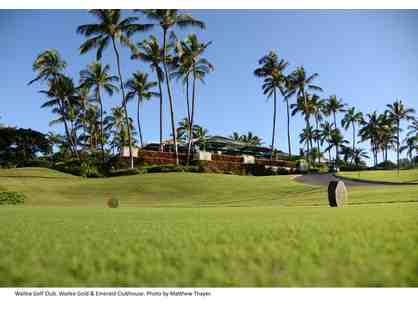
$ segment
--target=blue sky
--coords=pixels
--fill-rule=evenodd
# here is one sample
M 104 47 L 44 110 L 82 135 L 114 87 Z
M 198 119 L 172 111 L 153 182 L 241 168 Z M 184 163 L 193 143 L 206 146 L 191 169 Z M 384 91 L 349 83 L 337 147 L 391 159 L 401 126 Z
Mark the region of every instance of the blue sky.
M 261 91 L 261 82 L 253 75 L 258 59 L 272 49 L 276 50 L 281 58 L 288 60 L 290 64 L 289 71 L 302 64 L 309 73 L 317 72 L 319 76 L 317 83 L 325 90 L 320 96 L 325 97 L 335 94 L 348 104 L 354 105 L 362 112 L 383 111 L 385 105 L 399 99 L 411 107 L 418 109 L 418 11 L 366 11 L 346 10 L 342 11 L 308 10 L 187 10 L 208 24 L 205 31 L 191 30 L 178 32 L 181 37 L 193 31 L 204 41 L 213 41 L 205 56 L 215 65 L 215 70 L 207 79 L 205 85 L 199 84 L 196 122 L 209 129 L 211 134 L 228 135 L 234 131 L 243 132 L 251 131 L 263 138 L 266 143 L 271 142 L 272 102 L 266 100 Z M 57 48 L 68 64 L 67 73 L 78 80 L 78 72 L 95 59 L 95 53 L 79 56 L 78 49 L 84 38 L 76 33 L 76 27 L 81 24 L 94 22 L 94 17 L 81 10 L 56 10 L 18 11 L 0 10 L 0 34 L 3 42 L 0 51 L 0 67 L 3 79 L 0 85 L 0 107 L 1 123 L 36 129 L 45 132 L 52 130 L 47 124 L 53 117 L 51 113 L 39 108 L 45 100 L 38 92 L 40 85 L 26 86 L 27 82 L 34 77 L 31 66 L 37 54 L 48 48 Z M 146 142 L 158 141 L 158 100 L 156 99 L 143 105 L 143 129 Z M 285 108 L 279 99 L 279 112 L 277 142 L 280 149 L 287 151 Z M 122 49 L 122 64 L 125 77 L 137 70 L 148 70 L 146 65 L 130 60 L 128 49 Z M 177 121 L 185 116 L 185 97 L 181 83 L 175 83 L 175 107 Z M 292 134 L 293 150 L 297 152 L 299 132 L 303 126 L 301 117 L 292 119 Z M 104 55 L 103 62 L 109 64 L 115 72 L 113 51 L 109 49 Z M 104 98 L 106 110 L 119 103 L 120 99 L 117 95 L 112 98 Z M 166 109 L 165 137 L 169 135 L 169 117 Z M 135 114 L 135 103 L 130 103 L 130 112 L 133 118 Z M 135 36 L 134 41 L 143 40 L 147 34 Z M 160 34 L 160 29 L 156 28 L 152 33 Z M 54 127 L 54 131 L 59 131 L 61 127 Z M 124 11 L 125 15 L 135 13 Z

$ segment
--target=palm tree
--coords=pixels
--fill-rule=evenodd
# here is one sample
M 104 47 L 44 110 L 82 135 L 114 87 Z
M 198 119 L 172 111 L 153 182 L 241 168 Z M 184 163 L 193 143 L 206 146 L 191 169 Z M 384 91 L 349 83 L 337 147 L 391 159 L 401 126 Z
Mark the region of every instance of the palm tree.
M 35 60 L 32 66 L 34 72 L 37 72 L 37 76 L 27 84 L 29 85 L 40 80 L 55 80 L 58 76 L 62 74 L 65 69 L 67 65 L 65 61 L 61 57 L 58 51 L 53 49 L 49 49 L 39 54 Z
M 322 146 L 325 141 L 328 145 L 329 146 L 330 145 L 330 141 L 333 128 L 333 125 L 331 124 L 327 121 L 323 122 L 325 123 L 321 123 L 319 131 L 319 135 L 321 143 Z M 329 160 L 330 163 L 331 161 L 331 152 L 332 151 L 328 150 Z
M 418 150 L 418 136 L 411 136 L 409 138 L 408 136 L 405 140 L 404 139 L 405 145 L 400 147 L 400 151 L 402 152 L 406 150 L 407 152 L 408 157 L 413 165 L 414 163 L 415 165 L 415 157 L 414 159 L 413 154 L 414 150 L 416 153 Z
M 274 51 L 270 51 L 269 53 L 261 58 L 258 63 L 259 63 L 260 67 L 254 70 L 254 74 L 258 77 L 264 78 L 263 85 L 262 84 L 263 94 L 269 98 L 273 95 L 273 120 L 272 135 L 271 150 L 274 151 L 275 133 L 276 124 L 277 106 L 276 102 L 277 96 L 277 89 L 284 91 L 283 86 L 284 86 L 285 78 L 283 72 L 286 67 L 288 63 L 282 59 L 279 61 L 278 56 Z M 273 158 L 273 153 L 270 157 Z
M 355 107 L 350 107 L 346 112 L 344 117 L 341 122 L 341 123 L 345 130 L 347 130 L 350 126 L 351 124 L 353 130 L 352 135 L 353 136 L 352 141 L 352 148 L 353 152 L 355 151 L 356 137 L 356 133 L 355 128 L 356 124 L 360 124 L 363 119 L 363 114 L 360 112 L 356 112 L 356 111 Z
M 51 125 L 58 123 L 63 123 L 65 128 L 66 136 L 72 151 L 72 154 L 78 158 L 77 144 L 74 135 L 74 129 L 71 123 L 74 116 L 73 112 L 71 112 L 74 106 L 78 103 L 76 89 L 72 80 L 61 74 L 53 79 L 48 81 L 49 89 L 40 91 L 44 95 L 51 99 L 43 104 L 40 108 L 52 108 L 52 112 L 59 115 L 58 119 L 52 121 Z
M 166 82 L 167 92 L 169 100 L 171 119 L 172 133 L 176 160 L 176 164 L 179 164 L 177 141 L 175 121 L 174 107 L 167 62 L 168 60 L 168 48 L 167 37 L 169 30 L 176 26 L 183 28 L 193 26 L 203 29 L 205 28 L 204 22 L 198 20 L 189 14 L 184 14 L 175 9 L 147 9 L 145 10 L 138 10 L 141 12 L 147 17 L 152 20 L 154 20 L 161 26 L 163 33 L 163 66 Z
M 88 24 L 82 25 L 77 28 L 77 32 L 89 38 L 80 46 L 80 53 L 83 54 L 93 49 L 97 49 L 96 56 L 97 61 L 101 59 L 103 50 L 111 43 L 115 54 L 121 93 L 122 91 L 122 106 L 124 110 L 126 127 L 128 134 L 128 139 L 130 159 L 130 167 L 133 168 L 132 139 L 126 102 L 126 96 L 124 86 L 124 81 L 122 75 L 120 57 L 117 45 L 117 42 L 132 49 L 134 48 L 130 41 L 130 37 L 137 32 L 142 32 L 150 29 L 154 25 L 148 24 L 140 24 L 134 23 L 139 19 L 135 17 L 129 17 L 122 20 L 121 10 L 117 9 L 110 10 L 97 9 L 93 10 L 88 11 L 97 18 L 99 23 L 97 24 Z
M 308 106 L 308 97 L 307 92 L 312 91 L 323 91 L 319 86 L 313 84 L 314 80 L 320 76 L 316 73 L 309 76 L 306 73 L 304 67 L 299 67 L 290 74 L 290 79 L 292 83 L 293 89 L 288 95 L 289 98 L 294 94 L 296 94 L 298 99 L 297 102 L 300 102 L 299 98 L 301 97 L 301 101 L 303 102 L 303 106 L 307 108 Z M 307 123 L 306 128 L 309 128 L 309 119 L 304 118 Z M 309 157 L 307 161 L 309 166 Z M 294 110 L 291 115 L 294 115 Z M 309 156 L 309 152 L 308 155 Z
M 328 116 L 333 115 L 334 123 L 335 128 L 338 129 L 336 114 L 339 112 L 343 112 L 345 106 L 341 99 L 338 99 L 335 94 L 327 100 L 324 112 L 328 115 Z M 336 157 L 338 157 L 338 151 L 339 149 L 338 144 L 335 147 L 336 153 Z M 338 162 L 338 158 L 336 158 L 337 163 Z
M 233 140 L 251 145 L 255 146 L 259 146 L 262 145 L 263 141 L 262 138 L 256 135 L 255 135 L 250 131 L 246 133 L 248 134 L 243 134 L 241 135 L 237 132 L 233 132 L 233 133 L 229 138 Z
M 194 138 L 199 141 L 202 145 L 203 149 L 206 150 L 207 141 L 209 137 L 209 131 L 201 126 L 197 125 L 196 125 L 192 128 L 194 129 L 193 134 L 194 132 Z
M 127 102 L 137 96 L 137 116 L 138 130 L 140 141 L 141 148 L 144 144 L 143 140 L 143 136 L 141 128 L 140 117 L 140 107 L 141 103 L 145 100 L 149 100 L 153 97 L 159 96 L 159 94 L 151 90 L 153 88 L 159 84 L 153 81 L 148 81 L 148 74 L 139 71 L 134 73 L 132 78 L 128 80 L 126 84 L 127 92 Z
M 378 130 L 380 129 L 380 125 L 379 116 L 375 110 L 374 112 L 368 113 L 361 123 L 362 126 L 359 131 L 359 134 L 361 138 L 361 141 L 369 140 L 371 147 L 373 155 L 374 163 L 375 167 L 377 164 L 378 140 Z
M 330 96 L 326 103 L 325 109 L 324 111 L 328 116 L 333 115 L 333 117 L 335 128 L 338 128 L 337 122 L 336 115 L 338 112 L 344 112 L 344 109 L 345 105 L 342 101 L 342 100 L 337 98 L 336 95 L 331 95 L 333 96 Z
M 331 150 L 334 146 L 336 149 L 336 157 L 335 159 L 337 167 L 339 164 L 339 147 L 349 142 L 346 140 L 345 140 L 341 132 L 338 128 L 333 128 L 330 135 L 329 141 L 329 145 L 326 149 L 325 151 Z
M 188 118 L 186 117 L 184 118 L 178 122 L 178 126 L 176 130 L 176 132 L 177 140 L 181 143 L 185 143 L 189 141 L 189 136 L 190 136 L 189 132 L 190 126 L 190 122 Z
M 400 122 L 403 120 L 411 120 L 413 119 L 413 115 L 415 112 L 415 110 L 411 108 L 407 108 L 402 102 L 403 101 L 396 101 L 392 104 L 387 105 L 389 117 L 392 120 L 396 123 L 396 128 L 397 136 L 396 140 L 397 160 L 397 169 L 399 174 L 400 164 L 399 162 L 400 158 Z
M 311 104 L 313 113 L 312 114 L 314 118 L 315 124 L 314 136 L 313 138 L 317 145 L 318 158 L 318 164 L 320 164 L 321 151 L 320 146 L 320 136 L 319 125 L 320 123 L 323 119 L 323 113 L 325 105 L 325 101 L 322 99 L 317 95 L 313 95 L 313 96 L 309 98 L 309 100 Z
M 37 73 L 36 77 L 27 84 L 30 85 L 38 81 L 47 81 L 48 83 L 49 91 L 40 91 L 44 94 L 51 98 L 55 98 L 55 101 L 52 101 L 51 105 L 57 106 L 64 124 L 67 140 L 71 142 L 69 146 L 72 154 L 75 155 L 76 153 L 74 149 L 69 131 L 68 122 L 66 116 L 62 113 L 64 113 L 64 105 L 59 97 L 53 97 L 58 95 L 58 86 L 61 85 L 62 87 L 63 80 L 61 77 L 67 65 L 65 61 L 61 57 L 58 51 L 53 49 L 48 49 L 39 54 L 32 65 L 33 71 Z M 60 82 L 56 81 L 60 78 Z
M 362 161 L 362 159 L 369 159 L 369 157 L 367 153 L 364 149 L 360 148 L 355 148 L 352 152 L 352 159 L 357 168 L 358 167 L 361 165 Z
M 411 123 L 408 127 L 409 133 L 408 131 L 407 136 L 418 136 L 418 120 L 417 118 L 413 118 L 411 121 Z
M 183 41 L 179 42 L 177 41 L 176 49 L 179 68 L 178 71 L 173 73 L 176 76 L 183 77 L 186 84 L 186 88 L 189 125 L 189 137 L 187 159 L 187 163 L 190 163 L 190 158 L 192 142 L 192 127 L 194 124 L 196 101 L 196 81 L 199 80 L 203 82 L 204 77 L 214 69 L 213 65 L 206 59 L 200 57 L 211 43 L 211 42 L 206 43 L 200 42 L 195 34 L 191 34 Z M 189 110 L 188 91 L 188 84 L 190 74 L 192 77 L 192 104 Z
M 111 109 L 112 113 L 105 121 L 107 120 L 107 123 L 105 123 L 107 129 L 112 135 L 112 140 L 110 144 L 113 150 L 116 148 L 118 149 L 119 153 L 121 153 L 121 149 L 129 142 L 135 143 L 135 137 L 134 139 L 135 131 L 133 120 L 129 117 L 129 128 L 131 131 L 129 134 L 126 127 L 124 109 L 122 106 L 118 106 Z M 128 140 L 128 135 L 132 136 L 132 139 Z
M 97 62 L 94 62 L 89 65 L 87 69 L 81 71 L 80 73 L 81 81 L 80 79 L 81 86 L 84 86 L 90 89 L 92 88 L 96 98 L 96 100 L 99 104 L 100 108 L 100 141 L 102 153 L 102 158 L 103 164 L 105 160 L 104 143 L 103 118 L 104 118 L 103 111 L 103 104 L 102 99 L 101 92 L 104 91 L 110 96 L 112 96 L 114 92 L 118 92 L 118 89 L 113 83 L 118 81 L 118 77 L 109 74 L 110 66 L 108 65 L 103 66 L 103 65 Z
M 157 79 L 159 91 L 159 95 L 160 129 L 160 151 L 163 151 L 163 101 L 162 84 L 164 81 L 164 72 L 161 66 L 163 60 L 164 50 L 160 47 L 157 39 L 155 36 L 151 35 L 148 40 L 145 40 L 137 45 L 137 51 L 132 54 L 132 59 L 138 59 L 150 64 L 151 69 L 156 72 Z
M 311 100 L 310 102 L 311 96 L 309 95 L 305 94 L 306 97 L 302 96 L 297 97 L 297 103 L 291 105 L 292 113 L 291 111 L 292 116 L 296 115 L 297 113 L 301 113 L 304 118 L 305 122 L 305 126 L 303 133 L 307 132 L 311 130 L 312 130 L 313 133 L 313 129 L 310 124 L 310 120 L 311 116 L 315 113 L 315 109 Z M 310 151 L 313 145 L 312 144 L 313 137 L 309 137 L 307 143 L 306 141 L 307 147 L 307 161 L 309 165 L 309 163 Z
M 280 91 L 286 102 L 287 125 L 288 148 L 289 161 L 291 158 L 292 153 L 291 146 L 290 123 L 290 110 L 289 99 L 295 89 L 294 84 L 290 76 L 286 76 L 284 79 L 284 84 L 280 87 Z
M 308 125 L 307 125 L 302 131 L 299 136 L 300 140 L 299 141 L 300 144 L 302 144 L 306 145 L 307 149 L 306 154 L 306 159 L 309 160 L 311 156 L 312 146 L 312 142 L 314 138 L 314 130 L 312 126 Z

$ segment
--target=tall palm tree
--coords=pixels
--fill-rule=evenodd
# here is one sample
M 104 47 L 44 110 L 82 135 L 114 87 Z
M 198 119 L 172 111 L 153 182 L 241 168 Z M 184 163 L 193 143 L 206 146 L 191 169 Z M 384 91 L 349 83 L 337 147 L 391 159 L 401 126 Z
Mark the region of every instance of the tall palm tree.
M 48 49 L 39 54 L 35 60 L 32 66 L 34 72 L 37 72 L 37 76 L 27 84 L 29 85 L 37 81 L 42 80 L 55 80 L 58 76 L 62 74 L 65 69 L 67 65 L 65 61 L 61 57 L 58 51 L 53 49 Z
M 30 85 L 38 81 L 47 81 L 48 83 L 49 91 L 41 91 L 41 93 L 45 94 L 49 97 L 53 97 L 58 95 L 58 91 L 60 84 L 62 87 L 64 81 L 61 77 L 67 65 L 60 55 L 58 51 L 54 49 L 48 49 L 39 54 L 36 58 L 32 66 L 33 71 L 37 73 L 36 77 L 27 84 Z M 72 154 L 75 155 L 74 146 L 71 139 L 67 118 L 64 114 L 64 105 L 59 97 L 55 97 L 54 105 L 56 105 L 60 112 L 61 117 L 65 127 L 66 136 L 70 144 L 69 146 Z M 60 82 L 56 81 L 60 78 Z
M 77 98 L 76 89 L 72 79 L 61 74 L 54 79 L 48 81 L 49 89 L 40 91 L 43 94 L 47 96 L 50 100 L 42 105 L 41 108 L 52 108 L 52 112 L 59 115 L 58 119 L 52 121 L 52 124 L 63 123 L 64 125 L 66 136 L 72 151 L 72 154 L 77 158 L 79 158 L 76 139 L 74 135 L 74 129 L 72 126 L 72 121 L 74 117 L 72 110 L 78 102 Z
M 413 154 L 414 150 L 416 153 L 418 150 L 418 136 L 409 136 L 411 137 L 407 137 L 404 141 L 405 143 L 406 144 L 400 147 L 400 151 L 402 152 L 406 150 L 407 152 L 408 158 L 409 158 L 411 163 L 415 164 L 415 157 L 414 159 Z
M 337 121 L 336 116 L 338 112 L 343 112 L 344 110 L 345 105 L 342 101 L 342 100 L 337 98 L 336 95 L 331 95 L 333 96 L 330 96 L 326 103 L 324 112 L 329 116 L 331 115 L 333 116 L 335 129 L 338 129 Z M 335 146 L 336 153 L 336 157 L 338 157 L 338 152 L 339 148 L 338 145 L 338 141 Z M 338 158 L 336 158 L 337 163 L 338 162 Z
M 375 111 L 367 114 L 361 123 L 361 127 L 359 131 L 359 134 L 361 138 L 361 141 L 366 141 L 366 140 L 370 141 L 371 149 L 373 154 L 374 164 L 376 167 L 377 163 L 378 141 L 378 130 L 380 129 L 379 120 L 379 114 Z
M 396 128 L 397 136 L 396 140 L 397 160 L 397 169 L 399 174 L 400 164 L 400 130 L 401 132 L 400 124 L 402 120 L 411 120 L 413 119 L 413 115 L 416 111 L 412 108 L 408 108 L 401 102 L 403 101 L 396 101 L 392 104 L 387 105 L 389 117 L 396 123 Z
M 301 113 L 304 118 L 305 122 L 305 127 L 303 132 L 302 130 L 302 133 L 307 132 L 312 130 L 313 133 L 313 128 L 311 128 L 310 120 L 311 116 L 315 113 L 315 109 L 313 105 L 313 102 L 309 100 L 313 97 L 305 93 L 305 96 L 300 95 L 297 99 L 297 103 L 291 105 L 292 113 L 291 111 L 292 116 L 296 115 L 297 113 Z M 310 156 L 310 149 L 311 151 L 313 145 L 312 144 L 313 137 L 308 137 L 308 142 L 306 142 L 307 146 L 307 159 L 308 165 L 310 162 L 309 160 Z
M 132 136 L 130 142 L 135 143 L 135 137 L 134 139 L 135 131 L 134 124 L 132 118 L 129 117 L 129 128 L 131 131 L 129 134 L 126 127 L 124 109 L 122 106 L 118 106 L 111 109 L 112 114 L 106 119 L 108 123 L 105 124 L 108 129 L 112 135 L 112 140 L 110 144 L 113 150 L 116 148 L 120 154 L 122 148 L 129 142 L 128 135 Z
M 306 73 L 304 67 L 299 67 L 290 74 L 290 79 L 292 83 L 293 89 L 288 95 L 290 98 L 293 94 L 297 94 L 297 99 L 301 97 L 304 107 L 308 107 L 308 97 L 307 93 L 310 91 L 323 91 L 319 86 L 313 84 L 314 80 L 319 77 L 319 74 L 315 73 L 309 76 Z M 309 120 L 304 119 L 307 123 L 306 128 L 309 128 Z M 309 157 L 307 160 L 309 166 Z M 296 101 L 299 102 L 299 99 Z M 294 115 L 294 113 L 291 114 Z
M 356 137 L 356 132 L 355 130 L 356 124 L 360 124 L 363 119 L 363 114 L 360 112 L 356 112 L 356 110 L 354 106 L 347 110 L 341 122 L 341 123 L 345 130 L 347 130 L 350 126 L 351 124 L 352 128 L 352 148 L 353 152 L 355 151 Z
M 287 67 L 288 63 L 282 59 L 280 61 L 277 55 L 274 51 L 270 51 L 267 55 L 263 56 L 257 63 L 261 66 L 254 70 L 254 75 L 258 77 L 264 78 L 262 88 L 264 96 L 265 94 L 269 98 L 273 95 L 273 119 L 272 136 L 271 149 L 273 153 L 274 147 L 276 123 L 277 109 L 277 91 L 284 90 L 283 88 L 285 80 L 285 76 L 283 73 L 284 69 Z M 273 154 L 271 156 L 273 159 Z
M 329 141 L 329 145 L 326 149 L 325 151 L 331 150 L 334 146 L 336 149 L 336 157 L 335 159 L 337 167 L 339 164 L 339 147 L 343 146 L 344 144 L 348 143 L 348 141 L 344 139 L 344 138 L 339 128 L 333 128 L 330 135 Z
M 320 124 L 319 134 L 321 143 L 321 145 L 326 142 L 328 145 L 329 146 L 330 144 L 331 136 L 333 128 L 333 125 L 328 122 L 330 121 L 326 121 Z M 329 160 L 330 163 L 331 161 L 331 152 L 332 151 L 328 150 Z
M 308 125 L 302 130 L 302 131 L 299 136 L 300 140 L 299 141 L 300 144 L 302 144 L 306 145 L 307 150 L 306 153 L 306 158 L 308 161 L 311 157 L 312 147 L 312 142 L 314 138 L 314 129 L 312 126 Z
M 117 9 L 108 10 L 98 9 L 88 11 L 98 19 L 98 24 L 88 24 L 82 25 L 77 28 L 77 32 L 89 38 L 80 46 L 80 53 L 83 54 L 93 49 L 97 49 L 96 58 L 99 61 L 102 57 L 103 50 L 111 44 L 115 54 L 119 80 L 122 97 L 121 103 L 124 110 L 126 127 L 128 134 L 128 140 L 130 159 L 130 167 L 133 168 L 134 164 L 133 159 L 130 124 L 129 123 L 129 117 L 126 104 L 126 96 L 124 86 L 124 82 L 121 69 L 120 54 L 117 46 L 117 42 L 132 49 L 134 48 L 129 38 L 135 33 L 149 30 L 154 25 L 150 24 L 142 24 L 134 23 L 139 19 L 135 17 L 129 17 L 122 20 L 121 10 Z
M 290 76 L 286 76 L 285 75 L 283 84 L 280 88 L 280 91 L 285 100 L 286 104 L 287 124 L 287 129 L 288 147 L 288 151 L 289 161 L 291 158 L 292 154 L 291 145 L 290 124 L 290 110 L 289 99 L 291 96 L 295 88 L 294 84 Z
M 317 147 L 318 157 L 318 164 L 320 164 L 321 151 L 320 144 L 320 133 L 319 126 L 323 119 L 323 115 L 325 104 L 325 100 L 321 99 L 319 96 L 314 94 L 313 96 L 309 98 L 313 112 L 312 115 L 314 119 L 315 123 L 314 137 L 313 138 L 316 143 Z
M 163 66 L 166 82 L 167 92 L 169 101 L 170 109 L 172 132 L 176 160 L 176 164 L 179 164 L 177 141 L 175 121 L 175 117 L 173 99 L 169 75 L 168 64 L 168 42 L 167 38 L 169 30 L 176 26 L 183 28 L 193 26 L 203 29 L 205 28 L 204 22 L 196 19 L 191 15 L 182 13 L 175 9 L 148 9 L 144 10 L 138 10 L 150 19 L 156 21 L 162 29 L 163 33 Z
M 103 66 L 102 64 L 97 62 L 93 62 L 86 69 L 81 71 L 80 74 L 81 79 L 80 81 L 81 85 L 93 90 L 96 100 L 99 104 L 100 108 L 100 141 L 102 153 L 102 158 L 103 164 L 105 160 L 104 143 L 103 119 L 104 117 L 103 110 L 102 91 L 106 92 L 110 96 L 112 96 L 114 92 L 118 92 L 118 88 L 113 84 L 118 81 L 118 77 L 109 74 L 110 66 L 108 65 Z
M 196 81 L 198 80 L 203 82 L 206 75 L 215 69 L 213 65 L 205 58 L 200 57 L 211 43 L 211 42 L 206 43 L 200 42 L 195 34 L 191 34 L 183 41 L 177 43 L 176 49 L 179 67 L 177 74 L 179 76 L 183 76 L 186 83 L 186 88 L 187 98 L 188 100 L 188 84 L 190 74 L 192 79 L 192 102 L 190 110 L 189 107 L 189 101 L 187 101 L 188 107 L 189 129 L 189 135 L 187 159 L 187 163 L 190 163 L 190 158 L 192 142 L 192 127 L 194 124 L 194 120 L 196 108 Z
M 144 146 L 143 137 L 140 120 L 140 106 L 145 100 L 149 100 L 153 97 L 159 96 L 159 94 L 151 90 L 159 83 L 152 81 L 148 81 L 148 74 L 139 71 L 134 73 L 132 78 L 128 80 L 126 84 L 127 92 L 127 102 L 137 96 L 137 116 L 138 130 L 140 141 L 141 148 Z
M 156 72 L 157 79 L 159 92 L 159 102 L 160 142 L 160 151 L 163 151 L 163 99 L 162 84 L 164 81 L 164 72 L 161 66 L 163 62 L 164 50 L 160 46 L 156 37 L 151 35 L 148 40 L 145 40 L 137 45 L 137 50 L 133 52 L 131 59 L 138 59 L 150 64 L 151 69 Z

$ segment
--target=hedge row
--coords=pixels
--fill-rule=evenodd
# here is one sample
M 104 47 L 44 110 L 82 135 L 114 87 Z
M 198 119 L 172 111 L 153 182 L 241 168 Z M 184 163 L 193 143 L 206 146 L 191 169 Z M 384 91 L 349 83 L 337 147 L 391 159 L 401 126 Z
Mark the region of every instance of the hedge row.
M 0 205 L 10 205 L 21 204 L 25 202 L 25 196 L 23 193 L 17 192 L 0 192 Z

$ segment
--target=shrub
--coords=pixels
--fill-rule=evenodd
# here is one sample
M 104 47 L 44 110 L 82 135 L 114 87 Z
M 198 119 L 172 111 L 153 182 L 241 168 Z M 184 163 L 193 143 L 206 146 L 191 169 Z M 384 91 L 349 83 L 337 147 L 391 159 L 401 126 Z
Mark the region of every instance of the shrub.
M 146 173 L 146 170 L 144 169 L 139 169 L 135 168 L 131 169 L 132 168 L 126 168 L 128 169 L 123 169 L 113 170 L 108 172 L 108 176 L 111 177 L 124 176 L 135 175 L 139 174 Z
M 392 170 L 397 168 L 397 165 L 391 161 L 387 160 L 389 161 L 384 161 L 376 165 L 375 169 L 380 170 Z
M 18 167 L 35 167 L 48 168 L 52 165 L 51 164 L 49 161 L 40 159 L 35 159 L 37 160 L 31 160 L 25 161 L 19 164 Z
M 87 161 L 85 161 L 81 163 L 80 168 L 80 175 L 84 177 L 90 177 L 88 178 L 95 177 L 100 177 L 102 176 L 98 169 L 96 165 Z
M 17 192 L 0 192 L 0 205 L 10 205 L 21 204 L 25 202 L 25 196 L 23 193 Z
M 183 171 L 182 167 L 175 165 L 171 164 L 167 164 L 165 165 L 156 165 L 144 166 L 143 169 L 146 170 L 147 173 L 158 173 L 175 172 L 179 172 Z
M 107 204 L 109 208 L 115 208 L 119 207 L 119 199 L 116 197 L 112 196 L 108 199 Z

